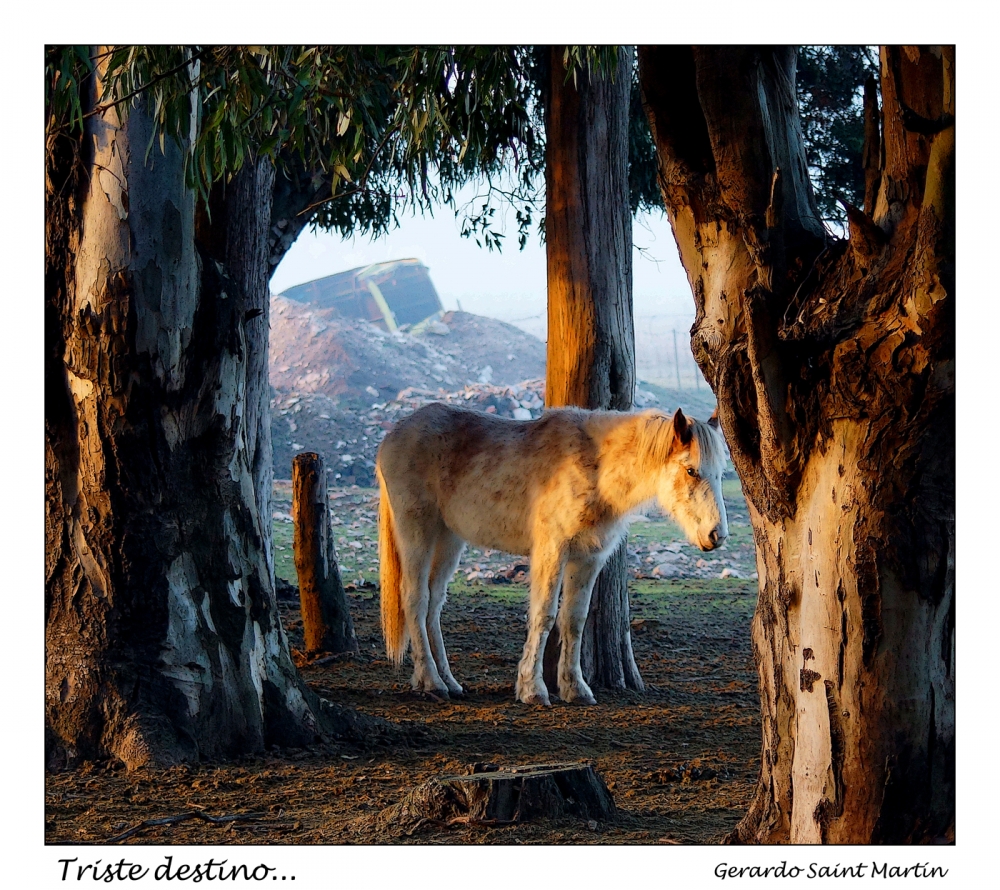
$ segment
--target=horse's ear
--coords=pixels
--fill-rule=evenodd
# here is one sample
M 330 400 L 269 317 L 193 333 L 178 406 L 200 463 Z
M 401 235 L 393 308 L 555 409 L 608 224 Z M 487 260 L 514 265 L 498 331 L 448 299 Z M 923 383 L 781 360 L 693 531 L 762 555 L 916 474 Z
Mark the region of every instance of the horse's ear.
M 688 420 L 680 408 L 678 408 L 674 415 L 672 420 L 675 437 L 684 445 L 690 444 L 692 437 L 692 430 Z
M 718 430 L 720 426 L 718 411 L 718 407 L 716 407 L 711 416 L 707 422 L 709 425 Z

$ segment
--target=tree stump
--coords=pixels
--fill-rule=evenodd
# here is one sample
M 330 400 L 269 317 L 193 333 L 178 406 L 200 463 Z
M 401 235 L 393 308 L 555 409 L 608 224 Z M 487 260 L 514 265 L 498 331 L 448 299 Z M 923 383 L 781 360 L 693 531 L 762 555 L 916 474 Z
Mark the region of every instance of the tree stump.
M 538 819 L 571 816 L 586 820 L 609 821 L 616 819 L 617 812 L 613 798 L 602 778 L 589 763 L 563 763 L 559 764 L 539 764 L 436 778 L 422 784 L 410 792 L 398 803 L 382 811 L 376 818 L 374 827 L 384 830 L 411 830 L 424 821 L 442 822 L 450 824 L 506 824 Z
M 327 490 L 327 474 L 321 455 L 311 452 L 303 452 L 294 457 L 292 471 L 294 537 L 293 542 L 294 558 L 299 585 L 300 605 L 305 639 L 304 644 L 307 654 L 321 652 L 338 653 L 358 651 L 358 646 L 338 565 L 330 523 Z

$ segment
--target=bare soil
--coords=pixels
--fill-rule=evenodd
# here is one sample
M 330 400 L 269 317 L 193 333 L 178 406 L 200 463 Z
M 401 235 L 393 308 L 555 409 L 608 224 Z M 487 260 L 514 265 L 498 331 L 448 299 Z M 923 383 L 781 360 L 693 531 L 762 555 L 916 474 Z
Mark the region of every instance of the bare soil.
M 145 844 L 538 843 L 717 843 L 732 829 L 747 807 L 758 772 L 760 736 L 755 672 L 750 651 L 750 623 L 756 599 L 752 543 L 738 486 L 730 480 L 726 491 L 733 537 L 711 564 L 681 542 L 676 529 L 660 516 L 632 527 L 633 579 L 631 586 L 634 649 L 647 689 L 644 694 L 597 689 L 597 706 L 527 706 L 514 702 L 513 680 L 525 633 L 526 577 L 518 562 L 506 554 L 470 552 L 453 584 L 443 623 L 453 669 L 467 691 L 461 700 L 441 701 L 410 692 L 407 672 L 395 672 L 385 660 L 378 624 L 378 599 L 372 580 L 375 493 L 349 488 L 331 503 L 341 530 L 339 547 L 361 651 L 357 657 L 300 665 L 306 682 L 322 697 L 405 726 L 398 742 L 389 747 L 316 746 L 297 750 L 277 750 L 236 763 L 201 763 L 134 772 L 93 764 L 47 777 L 45 837 L 48 843 L 104 843 L 141 824 L 198 811 L 214 817 L 240 817 L 217 825 L 195 818 L 142 828 L 123 842 Z M 476 764 L 508 766 L 571 761 L 591 762 L 615 796 L 619 818 L 601 824 L 568 818 L 501 825 L 424 823 L 378 827 L 377 815 L 418 784 L 433 777 L 473 772 Z M 275 521 L 278 573 L 289 579 L 291 524 Z M 296 603 L 279 605 L 292 649 L 302 646 L 301 624 Z M 276 489 L 276 514 L 287 511 L 285 488 Z M 673 578 L 655 577 L 653 563 L 672 567 Z

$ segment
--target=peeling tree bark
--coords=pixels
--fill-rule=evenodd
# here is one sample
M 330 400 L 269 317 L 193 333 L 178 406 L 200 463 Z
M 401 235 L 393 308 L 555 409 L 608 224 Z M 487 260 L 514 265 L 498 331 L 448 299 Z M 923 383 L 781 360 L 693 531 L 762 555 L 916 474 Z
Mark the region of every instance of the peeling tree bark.
M 763 732 L 761 773 L 753 806 L 729 839 L 738 842 L 902 843 L 954 836 L 954 51 L 947 47 L 882 49 L 883 131 L 867 90 L 866 213 L 849 207 L 850 239 L 843 242 L 827 237 L 816 219 L 795 108 L 795 51 L 769 48 L 642 47 L 639 73 L 659 158 L 662 192 L 697 307 L 691 347 L 719 400 L 720 417 L 749 505 L 761 581 L 752 639 L 760 678 Z
M 546 407 L 573 405 L 590 409 L 631 409 L 635 385 L 634 333 L 632 316 L 631 219 L 627 176 L 629 91 L 634 48 L 620 48 L 615 76 L 580 73 L 576 83 L 566 80 L 562 46 L 550 50 L 550 86 L 546 106 L 546 244 L 548 295 L 548 330 L 546 376 Z M 581 664 L 587 683 L 608 688 L 644 689 L 633 655 L 630 634 L 626 546 L 624 541 L 608 561 L 595 584 L 582 645 Z M 559 639 L 554 627 L 546 648 L 546 682 L 553 690 Z
M 46 287 L 46 725 L 47 759 L 54 765 L 112 756 L 131 767 L 259 751 L 269 744 L 307 744 L 331 727 L 293 666 L 276 608 L 270 532 L 271 460 L 267 372 L 267 231 L 274 174 L 267 163 L 248 163 L 221 198 L 210 237 L 199 237 L 193 192 L 185 186 L 182 149 L 170 140 L 144 160 L 152 123 L 139 103 L 123 125 L 112 110 L 89 118 L 84 138 L 54 137 L 47 152 Z

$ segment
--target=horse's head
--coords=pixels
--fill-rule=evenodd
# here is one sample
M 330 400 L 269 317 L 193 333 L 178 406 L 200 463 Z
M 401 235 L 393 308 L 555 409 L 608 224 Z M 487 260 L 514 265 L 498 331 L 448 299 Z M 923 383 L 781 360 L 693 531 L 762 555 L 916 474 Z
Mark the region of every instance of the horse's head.
M 671 419 L 672 435 L 658 485 L 657 497 L 662 507 L 674 517 L 690 541 L 705 551 L 710 551 L 721 545 L 728 536 L 728 522 L 722 491 L 722 477 L 727 456 L 716 413 L 707 423 L 686 417 L 679 408 Z

